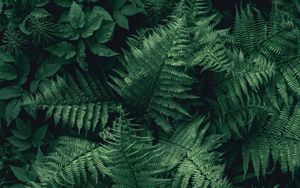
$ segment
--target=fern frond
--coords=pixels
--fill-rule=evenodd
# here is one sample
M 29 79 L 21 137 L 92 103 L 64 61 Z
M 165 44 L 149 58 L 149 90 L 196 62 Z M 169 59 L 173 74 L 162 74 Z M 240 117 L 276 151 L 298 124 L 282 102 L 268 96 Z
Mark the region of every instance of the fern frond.
M 205 123 L 205 118 L 201 116 L 197 117 L 187 125 L 181 123 L 173 133 L 169 136 L 164 136 L 159 139 L 160 145 L 166 148 L 163 157 L 162 164 L 167 164 L 170 170 L 174 168 L 176 173 L 174 177 L 173 187 L 189 187 L 189 186 L 206 188 L 207 187 L 232 187 L 223 174 L 224 169 L 224 165 L 220 165 L 219 154 L 214 150 L 219 147 L 220 141 L 220 137 L 215 135 L 205 139 L 204 136 L 210 124 Z
M 295 28 L 290 20 L 283 17 L 279 9 L 275 6 L 272 10 L 269 23 L 264 19 L 260 11 L 253 9 L 249 4 L 246 10 L 242 10 L 236 14 L 234 30 L 233 32 L 237 47 L 243 50 L 247 57 L 254 52 L 258 52 L 268 58 L 276 61 L 278 57 L 279 57 L 287 53 L 290 48 L 295 48 L 296 45 L 293 42 L 297 40 L 296 35 Z
M 242 137 L 243 133 L 247 130 L 246 125 L 250 127 L 252 122 L 254 119 L 259 113 L 268 111 L 268 109 L 258 95 L 252 92 L 248 96 L 241 99 L 236 96 L 232 94 L 224 95 L 220 95 L 218 98 L 217 114 L 220 114 L 219 118 L 221 119 L 222 124 L 225 124 L 230 127 L 230 128 L 234 133 L 240 137 Z
M 193 4 L 193 8 L 192 13 L 193 17 L 196 17 L 194 18 L 199 19 L 199 17 L 206 16 L 210 13 L 212 9 L 212 5 L 210 0 L 195 0 Z
M 178 0 L 143 0 L 141 1 L 145 4 L 144 5 L 145 12 L 151 23 L 156 24 L 160 22 L 168 16 L 168 14 L 170 14 L 172 9 L 175 5 Z
M 218 164 L 219 159 L 219 155 L 213 152 L 209 153 L 204 149 L 200 150 L 199 149 L 190 153 L 186 159 L 182 161 L 178 168 L 173 187 L 183 188 L 182 187 L 186 188 L 191 186 L 193 187 L 210 188 L 208 187 L 218 188 L 220 187 L 225 188 L 229 188 L 233 187 L 229 182 L 223 175 L 223 172 L 225 168 L 224 164 L 223 166 Z
M 162 163 L 167 165 L 169 169 L 173 169 L 175 167 L 179 165 L 183 158 L 187 156 L 187 153 L 192 151 L 192 147 L 195 143 L 197 139 L 202 140 L 210 124 L 206 123 L 206 118 L 203 116 L 199 116 L 194 119 L 186 125 L 186 123 L 184 122 L 178 122 L 179 125 L 177 127 L 170 135 L 168 134 L 164 134 L 160 136 L 159 140 L 159 144 L 162 147 L 166 148 L 163 154 Z
M 282 80 L 281 82 L 285 83 L 286 87 L 291 91 L 293 92 L 298 96 L 300 96 L 300 81 L 299 83 L 300 75 L 300 67 L 298 61 L 299 63 L 299 57 L 294 58 L 293 56 L 292 58 L 288 58 L 284 60 L 283 61 L 278 67 L 278 78 L 279 76 Z M 287 100 L 287 96 L 286 95 L 285 100 Z
M 180 100 L 187 100 L 195 98 L 194 96 L 189 94 L 190 86 L 193 82 L 193 80 L 189 75 L 185 73 L 185 63 L 184 58 L 180 55 L 186 55 L 186 48 L 188 44 L 188 36 L 185 23 L 186 19 L 178 19 L 172 24 L 166 28 L 161 28 L 148 37 L 143 42 L 143 46 L 138 48 L 131 46 L 131 53 L 126 53 L 124 65 L 127 72 L 118 72 L 120 78 L 112 77 L 113 81 L 112 87 L 114 88 L 116 92 L 128 102 L 142 110 L 145 109 L 149 116 L 153 118 L 156 123 L 161 126 L 164 130 L 169 131 L 171 128 L 168 118 L 177 119 L 188 115 L 187 111 L 179 103 Z
M 170 57 L 172 57 L 177 60 L 181 58 L 185 59 L 190 56 L 191 50 L 191 39 L 190 35 L 191 35 L 189 26 L 188 26 L 187 22 L 186 17 L 182 17 L 184 18 L 179 19 L 177 25 L 175 33 L 175 36 L 173 40 L 171 49 L 169 50 L 168 55 Z
M 255 9 L 249 5 L 248 5 L 244 11 L 243 9 L 237 12 L 235 18 L 235 22 L 233 30 L 233 33 L 237 47 L 239 47 L 246 55 L 250 55 L 255 49 L 260 42 L 266 39 L 267 35 L 267 25 L 265 20 L 263 16 L 259 10 Z
M 76 74 L 76 79 L 68 75 L 66 80 L 65 80 L 58 76 L 56 81 L 50 81 L 50 83 L 46 83 L 40 87 L 40 91 L 35 95 L 24 97 L 23 104 L 28 106 L 35 110 L 41 109 L 46 110 L 46 114 L 47 118 L 53 117 L 55 124 L 62 122 L 64 126 L 68 126 L 72 128 L 76 126 L 78 130 L 84 129 L 87 131 L 94 130 L 101 125 L 102 129 L 105 126 L 108 120 L 109 112 L 113 111 L 115 103 L 111 102 L 111 97 L 109 91 L 102 84 L 99 80 L 94 80 L 89 76 L 85 76 L 77 71 Z
M 216 43 L 205 47 L 203 50 L 196 53 L 195 57 L 192 62 L 192 64 L 198 64 L 198 65 L 203 67 L 203 71 L 205 70 L 209 70 L 217 72 L 222 72 L 224 71 L 229 72 L 232 70 L 233 66 L 232 60 L 229 58 L 225 47 L 221 44 Z
M 114 187 L 120 187 L 124 188 L 133 187 L 146 187 L 148 188 L 153 187 L 157 187 L 164 184 L 170 181 L 159 177 L 165 170 L 164 164 L 160 163 L 161 156 L 164 148 L 160 147 L 153 146 L 151 143 L 151 138 L 147 136 L 140 135 L 142 129 L 136 125 L 131 124 L 130 122 L 121 115 L 121 116 L 114 121 L 114 123 L 111 136 L 104 138 L 107 144 L 102 146 L 103 148 L 102 153 L 104 160 L 104 165 L 110 170 L 109 175 L 114 182 L 115 183 Z
M 279 163 L 283 172 L 293 172 L 299 167 L 300 163 L 300 153 L 299 149 L 300 140 L 299 135 L 300 131 L 299 127 L 300 119 L 300 108 L 299 104 L 289 108 L 285 106 L 281 107 L 280 111 L 274 114 L 268 122 L 264 125 L 259 125 L 261 126 L 250 135 L 243 146 L 242 155 L 243 153 L 243 160 L 244 174 L 247 174 L 249 162 L 251 162 L 256 176 L 265 175 L 271 159 L 276 163 Z
M 41 159 L 36 161 L 33 166 L 34 170 L 38 177 L 38 182 L 35 182 L 42 187 L 75 187 L 81 184 L 89 183 L 96 184 L 102 181 L 101 179 L 104 177 L 104 173 L 108 174 L 108 171 L 102 163 L 101 158 L 102 153 L 100 147 L 96 144 L 92 142 L 85 140 L 77 138 L 67 137 L 60 137 L 52 152 L 47 156 Z

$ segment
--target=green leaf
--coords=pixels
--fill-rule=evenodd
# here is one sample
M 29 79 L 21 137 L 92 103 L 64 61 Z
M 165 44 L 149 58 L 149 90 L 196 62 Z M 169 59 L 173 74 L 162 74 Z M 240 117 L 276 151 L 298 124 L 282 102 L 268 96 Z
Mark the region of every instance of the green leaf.
M 49 3 L 51 1 L 49 0 L 39 0 L 36 4 L 35 6 L 38 7 L 42 7 Z
M 64 41 L 64 42 L 59 43 L 53 46 L 47 48 L 48 51 L 52 53 L 52 54 L 65 59 L 69 59 L 75 56 L 76 52 L 73 46 L 69 43 Z
M 11 130 L 11 131 L 14 136 L 15 137 L 21 140 L 25 140 L 29 137 L 24 136 L 22 132 L 17 130 L 13 130 L 15 129 Z
M 16 99 L 12 100 L 11 100 L 6 107 L 5 112 L 5 118 L 7 122 L 7 124 L 9 124 L 15 119 L 16 119 L 19 114 L 21 110 L 21 104 L 20 100 Z
M 20 119 L 16 119 L 16 126 L 18 131 L 22 133 L 24 139 L 30 138 L 29 137 L 31 134 L 31 128 L 30 124 L 29 124 L 25 122 Z
M 122 7 L 123 7 L 127 0 L 114 0 L 113 3 L 113 10 L 118 10 Z
M 72 4 L 73 0 L 53 0 L 53 2 L 62 7 L 70 7 Z
M 95 31 L 100 28 L 102 21 L 103 18 L 98 13 L 97 9 L 94 8 L 94 9 L 86 14 L 86 18 L 84 28 L 82 30 L 81 35 L 83 38 L 87 38 L 93 35 L 94 31 Z
M 83 70 L 87 71 L 88 69 L 88 65 L 86 59 L 86 55 L 85 51 L 86 47 L 84 42 L 81 40 L 80 40 L 77 46 L 78 46 L 78 51 L 76 59 L 79 65 Z
M 5 52 L 0 52 L 0 62 L 15 62 L 15 60 L 13 56 L 9 53 Z
M 113 21 L 112 17 L 111 16 L 104 8 L 97 6 L 96 6 L 92 9 L 96 12 L 98 12 L 96 13 L 101 16 L 98 16 L 104 19 L 102 20 L 109 21 Z
M 88 43 L 88 45 L 92 52 L 96 55 L 105 57 L 109 57 L 117 55 L 118 53 L 114 51 L 102 44 L 100 44 L 90 40 Z
M 11 65 L 6 63 L 0 63 L 0 79 L 5 80 L 13 80 L 17 78 L 17 72 L 15 68 L 13 68 L 15 67 Z
M 29 14 L 35 17 L 41 17 L 39 18 L 43 17 L 47 17 L 52 15 L 49 13 L 49 12 L 42 8 L 36 8 Z
M 10 166 L 11 169 L 16 178 L 21 181 L 24 182 L 28 181 L 30 179 L 27 174 L 26 170 L 23 168 L 12 166 Z
M 17 66 L 16 67 L 18 73 L 18 77 L 16 81 L 16 85 L 22 85 L 27 81 L 29 73 L 30 73 L 30 69 L 31 69 L 29 60 L 27 56 L 23 55 L 19 56 L 17 56 L 16 61 Z
M 114 19 L 115 19 L 117 24 L 121 27 L 126 29 L 129 30 L 129 26 L 128 19 L 119 11 L 114 11 L 113 14 Z
M 16 86 L 7 86 L 9 87 L 5 87 L 1 89 L 0 90 L 0 100 L 4 100 L 18 97 L 25 93 L 25 92 L 22 87 Z
M 34 147 L 38 147 L 38 146 L 42 145 L 43 142 L 42 141 L 44 138 L 47 132 L 47 130 L 48 126 L 43 126 L 39 128 L 38 128 L 34 134 L 32 138 L 32 144 Z
M 3 3 L 4 2 L 0 1 L 0 13 L 2 13 Z
M 8 137 L 7 140 L 15 147 L 20 151 L 24 151 L 31 148 L 31 143 L 26 142 L 23 140 L 21 140 L 15 137 L 11 136 L 12 137 Z
M 70 9 L 69 13 L 69 17 L 70 23 L 73 28 L 83 28 L 83 27 L 85 23 L 85 16 L 83 11 L 80 5 L 74 1 L 73 2 Z
M 121 10 L 122 14 L 126 16 L 132 16 L 143 11 L 142 9 L 135 7 L 137 6 L 131 5 L 128 5 L 124 6 Z
M 52 76 L 60 69 L 63 64 L 62 62 L 54 61 L 52 61 L 56 59 L 54 58 L 47 58 L 49 59 L 44 60 L 39 67 L 35 75 L 35 78 L 39 80 L 47 78 Z
M 109 23 L 111 24 L 104 25 L 98 30 L 96 32 L 95 36 L 97 39 L 98 43 L 105 43 L 109 41 L 112 37 L 114 32 L 115 24 L 116 23 Z
M 73 28 L 69 23 L 60 23 L 56 25 L 54 35 L 55 35 L 62 38 L 79 38 L 79 34 L 78 30 Z

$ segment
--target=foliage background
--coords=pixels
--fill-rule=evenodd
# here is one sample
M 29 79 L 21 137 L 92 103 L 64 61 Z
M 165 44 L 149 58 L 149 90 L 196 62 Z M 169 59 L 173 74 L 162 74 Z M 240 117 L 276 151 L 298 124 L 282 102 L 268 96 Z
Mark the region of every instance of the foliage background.
M 295 0 L 252 1 L 188 0 L 76 0 L 0 0 L 0 183 L 0 187 L 300 187 L 299 176 L 300 153 L 299 104 L 300 87 L 299 44 L 300 40 L 299 23 L 300 3 Z

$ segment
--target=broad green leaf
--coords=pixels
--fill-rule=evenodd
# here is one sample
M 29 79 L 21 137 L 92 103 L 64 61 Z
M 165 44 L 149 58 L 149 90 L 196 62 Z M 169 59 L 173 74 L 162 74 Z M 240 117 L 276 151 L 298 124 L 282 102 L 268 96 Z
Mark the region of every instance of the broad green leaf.
M 85 24 L 81 32 L 81 36 L 84 38 L 87 38 L 93 35 L 94 31 L 95 31 L 100 28 L 102 22 L 102 18 L 103 19 L 101 15 L 99 15 L 96 9 L 92 9 L 92 11 L 88 12 L 87 11 L 86 17 Z
M 86 51 L 85 53 L 86 48 L 85 43 L 81 40 L 80 40 L 77 46 L 78 46 L 78 50 L 76 59 L 79 65 L 83 70 L 87 71 L 88 69 L 88 65 L 86 59 Z
M 7 122 L 8 126 L 11 122 L 12 121 L 17 118 L 21 110 L 21 104 L 20 100 L 16 99 L 12 100 L 7 104 L 5 111 L 5 118 Z
M 7 86 L 9 87 L 5 87 L 1 89 L 0 90 L 0 100 L 4 100 L 14 98 L 19 97 L 26 92 L 21 87 L 17 86 Z
M 44 155 L 40 147 L 38 147 L 36 157 L 37 162 L 38 161 L 42 160 L 42 159 Z
M 49 3 L 51 1 L 49 0 L 40 0 L 34 5 L 37 7 L 42 7 Z
M 18 131 L 21 132 L 22 132 L 22 134 L 25 138 L 25 139 L 29 138 L 29 135 L 30 137 L 32 130 L 31 132 L 31 128 L 30 124 L 29 124 L 25 122 L 20 119 L 16 119 L 16 126 Z
M 299 13 L 300 11 L 300 2 L 297 0 L 293 0 L 294 4 L 295 4 L 298 11 Z
M 109 41 L 112 37 L 114 32 L 115 24 L 116 23 L 109 23 L 111 24 L 102 25 L 100 29 L 96 31 L 95 37 L 97 38 L 98 43 L 105 43 Z
M 17 78 L 17 72 L 15 68 L 13 68 L 15 67 L 7 63 L 0 63 L 0 81 L 1 79 L 4 80 L 13 80 Z
M 63 64 L 63 63 L 57 60 L 57 58 L 48 58 L 43 61 L 39 67 L 35 75 L 35 78 L 38 79 L 38 80 L 47 78 L 52 76 L 60 69 Z
M 127 0 L 113 0 L 113 10 L 118 10 L 122 7 L 123 7 Z
M 62 7 L 70 7 L 72 4 L 73 0 L 53 0 L 53 2 Z
M 38 146 L 42 145 L 42 141 L 44 138 L 46 134 L 48 126 L 41 126 L 43 127 L 39 127 L 34 134 L 32 138 L 32 144 L 34 147 L 38 147 Z
M 5 52 L 0 52 L 0 63 L 5 62 L 15 62 L 15 60 L 13 56 L 9 53 Z
M 55 32 L 53 34 L 59 37 L 64 38 L 77 38 L 75 37 L 79 38 L 79 32 L 75 29 L 68 23 L 59 23 L 55 28 Z
M 114 11 L 113 14 L 113 16 L 116 22 L 119 26 L 128 30 L 129 29 L 129 25 L 128 20 L 120 11 Z
M 143 11 L 142 9 L 135 7 L 137 6 L 131 5 L 125 5 L 121 10 L 122 14 L 126 16 L 132 16 Z
M 89 41 L 88 43 L 89 47 L 94 54 L 99 56 L 108 57 L 114 56 L 118 54 L 118 53 L 114 51 L 102 44 L 97 43 L 93 41 Z
M 25 169 L 26 168 L 22 168 L 14 166 L 10 166 L 11 169 L 16 178 L 21 181 L 24 182 L 28 181 L 30 178 L 29 178 Z
M 103 20 L 109 21 L 113 21 L 113 20 L 111 16 L 104 8 L 97 6 L 96 6 L 92 9 L 103 18 Z
M 7 140 L 20 151 L 24 151 L 31 148 L 31 143 L 26 142 L 23 140 L 21 140 L 15 137 L 11 136 L 12 137 L 8 137 Z
M 11 131 L 14 136 L 15 137 L 21 140 L 26 140 L 28 137 L 25 136 L 21 131 L 15 130 L 14 129 L 12 130 Z
M 4 118 L 3 119 L 5 118 L 5 113 L 6 103 L 4 101 L 0 101 L 0 118 Z
M 36 119 L 37 113 L 38 112 L 31 107 L 32 106 L 26 105 L 21 107 L 23 107 L 23 108 L 27 113 L 29 115 L 33 118 Z
M 49 13 L 49 12 L 42 8 L 36 8 L 29 14 L 36 17 L 47 17 L 52 15 Z
M 29 60 L 27 56 L 23 55 L 19 56 L 17 56 L 16 60 L 16 64 L 19 66 L 16 66 L 17 72 L 18 72 L 18 76 L 16 84 L 18 85 L 22 85 L 27 81 L 29 73 L 30 73 L 30 69 L 31 69 Z
M 76 52 L 73 46 L 69 43 L 64 41 L 65 42 L 62 42 L 53 46 L 47 48 L 48 51 L 52 53 L 52 54 L 65 59 L 69 59 L 75 56 Z
M 0 1 L 0 13 L 2 13 L 3 3 L 4 2 Z
M 69 14 L 70 23 L 72 27 L 77 28 L 82 28 L 84 26 L 85 22 L 85 16 L 83 11 L 80 5 L 74 1 L 73 2 L 70 9 Z
M 35 80 L 31 81 L 29 88 L 30 92 L 32 93 L 36 91 L 37 90 L 41 80 Z

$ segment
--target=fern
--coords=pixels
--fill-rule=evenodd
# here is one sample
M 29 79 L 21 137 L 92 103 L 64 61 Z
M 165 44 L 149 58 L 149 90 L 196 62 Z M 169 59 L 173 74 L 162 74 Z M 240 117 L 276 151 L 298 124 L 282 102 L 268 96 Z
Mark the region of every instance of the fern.
M 247 97 L 250 91 L 254 91 L 256 92 L 259 90 L 260 86 L 265 85 L 274 77 L 276 72 L 276 68 L 274 64 L 268 61 L 262 56 L 256 56 L 255 58 L 248 60 L 244 58 L 243 54 L 240 53 L 238 58 L 236 58 L 235 67 L 232 71 L 230 75 L 224 80 L 219 82 L 217 86 L 223 88 L 234 95 L 232 96 L 241 97 L 244 93 Z
M 297 57 L 291 57 L 283 60 L 279 65 L 278 76 L 280 79 L 278 82 L 284 83 L 286 86 L 288 88 L 298 96 L 300 96 L 300 89 L 299 91 L 300 84 L 299 80 L 300 76 L 298 66 L 299 68 L 298 62 L 299 58 Z M 285 101 L 287 98 L 288 97 L 285 97 Z
M 241 99 L 236 98 L 236 96 L 232 95 L 220 95 L 218 99 L 218 105 L 215 107 L 217 110 L 216 114 L 219 114 L 218 118 L 222 124 L 221 126 L 227 125 L 230 129 L 234 133 L 240 137 L 243 137 L 243 133 L 247 132 L 247 125 L 249 129 L 250 128 L 252 123 L 256 116 L 260 114 L 262 112 L 266 112 L 269 110 L 257 94 L 252 93 L 248 96 L 241 100 Z
M 268 58 L 275 60 L 279 57 L 285 54 L 289 48 L 294 46 L 292 41 L 295 40 L 295 30 L 292 23 L 287 19 L 283 17 L 280 11 L 276 6 L 272 10 L 269 23 L 266 21 L 262 15 L 261 12 L 255 9 L 254 10 L 248 5 L 246 10 L 242 10 L 236 14 L 234 30 L 233 33 L 236 40 L 237 46 L 243 50 L 246 55 L 249 55 L 255 52 L 259 52 Z
M 171 169 L 175 168 L 182 160 L 186 156 L 188 152 L 191 152 L 191 148 L 195 143 L 198 137 L 200 138 L 198 139 L 203 139 L 204 135 L 208 128 L 209 124 L 205 122 L 206 119 L 202 116 L 198 116 L 200 117 L 193 118 L 195 119 L 188 124 L 187 123 L 187 126 L 185 122 L 178 122 L 179 125 L 177 127 L 171 134 L 164 134 L 160 135 L 159 140 L 159 144 L 162 147 L 166 148 L 163 155 L 162 162 L 164 164 L 165 164 Z
M 269 83 L 275 75 L 276 71 L 275 65 L 267 61 L 263 56 L 257 56 L 253 59 L 248 60 L 244 58 L 243 54 L 240 52 L 239 56 L 238 54 L 233 55 L 235 60 L 235 66 L 232 70 L 229 75 L 222 76 L 220 81 L 218 78 L 214 87 L 215 93 L 218 99 L 218 105 L 214 108 L 217 110 L 216 114 L 221 118 L 221 122 L 227 124 L 234 133 L 241 137 L 246 130 L 246 126 L 250 126 L 252 122 L 259 112 L 264 111 L 268 111 L 268 109 L 261 98 L 259 94 L 261 86 L 263 86 Z
M 246 174 L 248 170 L 248 164 L 251 160 L 254 170 L 256 176 L 262 175 L 266 175 L 271 157 L 275 163 L 279 163 L 283 172 L 293 172 L 299 167 L 300 161 L 299 157 L 300 153 L 298 148 L 300 143 L 299 136 L 299 110 L 299 103 L 294 106 L 289 108 L 289 107 L 284 106 L 277 112 L 273 115 L 266 125 L 260 125 L 256 131 L 248 137 L 243 147 L 243 159 L 244 173 Z
M 220 44 L 216 43 L 209 46 L 204 47 L 204 49 L 198 52 L 193 60 L 193 64 L 197 64 L 203 67 L 203 71 L 205 70 L 209 70 L 217 72 L 221 72 L 225 71 L 228 72 L 233 69 L 233 64 L 231 60 L 228 56 L 228 53 L 222 44 Z
M 47 156 L 35 162 L 33 167 L 38 177 L 38 181 L 36 183 L 32 182 L 31 183 L 33 187 L 54 187 L 52 188 L 61 187 L 70 187 L 77 186 L 81 184 L 88 183 L 96 184 L 101 181 L 104 176 L 103 174 L 108 171 L 103 164 L 101 160 L 102 153 L 100 147 L 96 144 L 92 142 L 85 140 L 76 138 L 68 137 L 60 137 L 53 151 Z
M 233 30 L 233 33 L 235 40 L 236 45 L 247 55 L 249 55 L 255 50 L 257 46 L 260 42 L 265 40 L 267 36 L 267 25 L 265 20 L 261 12 L 249 5 L 248 5 L 244 11 L 243 9 L 237 12 L 235 18 L 235 22 Z
M 131 53 L 126 53 L 124 65 L 127 72 L 122 72 L 118 71 L 118 75 L 122 78 L 112 77 L 114 84 L 111 85 L 117 93 L 127 101 L 140 109 L 145 109 L 149 116 L 154 119 L 157 124 L 161 126 L 164 130 L 169 131 L 171 128 L 168 118 L 178 119 L 182 117 L 188 117 L 189 115 L 187 111 L 180 104 L 177 100 L 187 100 L 196 98 L 188 93 L 189 87 L 194 80 L 184 72 L 184 65 L 186 64 L 183 57 L 176 57 L 185 54 L 189 39 L 186 28 L 185 19 L 183 18 L 175 21 L 175 23 L 166 28 L 160 29 L 144 40 L 142 49 L 131 46 Z M 171 45 L 173 42 L 174 46 Z
M 210 13 L 212 9 L 212 5 L 210 0 L 194 0 L 193 7 L 193 12 L 192 10 L 193 18 L 194 16 L 197 20 L 199 17 L 206 16 Z
M 78 130 L 84 129 L 87 131 L 94 130 L 100 126 L 104 128 L 108 121 L 109 112 L 114 111 L 115 104 L 111 100 L 111 93 L 105 88 L 101 84 L 100 80 L 94 80 L 89 76 L 85 76 L 77 71 L 76 74 L 76 80 L 67 74 L 67 80 L 57 77 L 57 81 L 52 81 L 41 86 L 40 92 L 35 95 L 24 97 L 23 104 L 32 108 L 33 110 L 42 109 L 46 110 L 46 114 L 47 118 L 53 117 L 56 125 L 61 121 L 64 126 L 68 126 L 72 128 L 76 126 Z
M 190 124 L 186 125 L 183 124 L 177 128 L 171 136 L 163 137 L 160 138 L 160 145 L 164 146 L 166 149 L 163 156 L 162 164 L 168 164 L 169 168 L 172 169 L 176 167 L 173 187 L 188 187 L 191 185 L 194 187 L 231 187 L 231 186 L 227 179 L 223 177 L 224 165 L 220 165 L 219 160 L 219 154 L 214 151 L 219 145 L 220 141 L 220 137 L 216 136 L 211 136 L 204 140 L 204 136 L 209 126 L 205 121 L 204 117 L 198 116 Z
M 173 7 L 174 7 L 177 0 L 143 0 L 141 1 L 145 4 L 144 5 L 145 12 L 151 23 L 156 24 L 166 18 L 171 11 Z
M 121 115 L 121 116 L 114 121 L 113 128 L 110 135 L 105 140 L 107 144 L 102 146 L 103 148 L 102 152 L 104 160 L 104 165 L 110 170 L 109 174 L 108 174 L 115 183 L 114 187 L 156 187 L 167 183 L 168 180 L 158 177 L 157 176 L 163 173 L 165 170 L 164 164 L 159 162 L 162 156 L 163 148 L 161 147 L 152 146 L 151 141 L 151 137 L 140 135 L 142 129 L 131 123 Z

